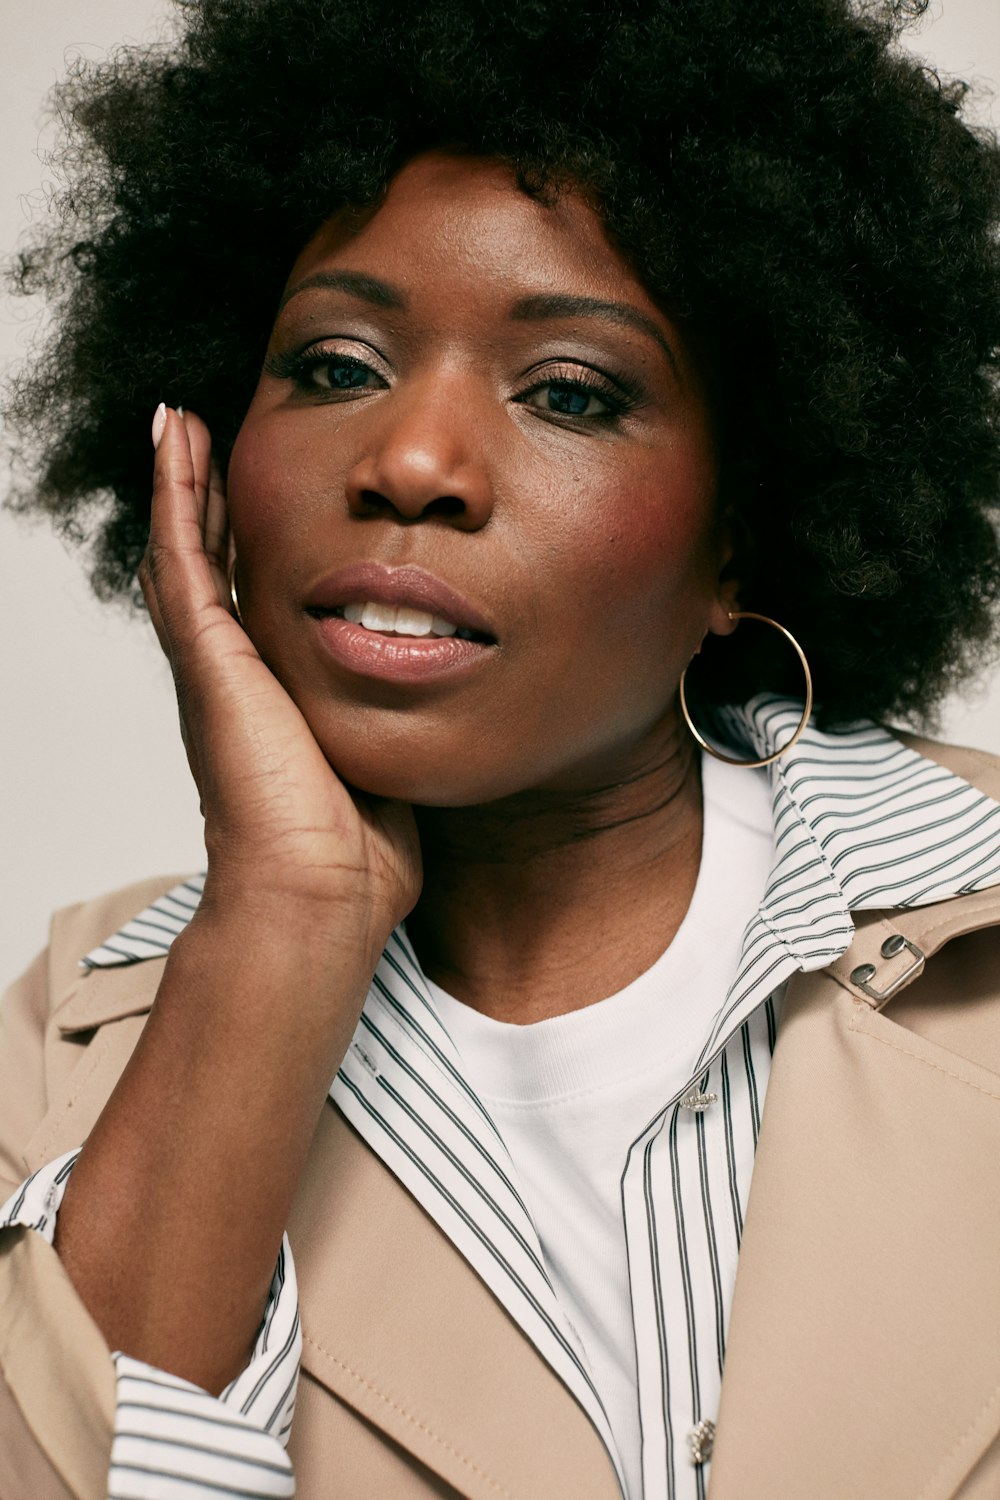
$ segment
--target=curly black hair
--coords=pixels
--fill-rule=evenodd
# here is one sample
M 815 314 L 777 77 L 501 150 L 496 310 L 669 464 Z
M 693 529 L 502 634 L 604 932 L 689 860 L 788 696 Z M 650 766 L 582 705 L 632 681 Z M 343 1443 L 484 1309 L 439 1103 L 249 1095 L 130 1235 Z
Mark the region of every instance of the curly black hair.
M 514 0 L 177 0 L 180 27 L 167 46 L 124 49 L 99 65 L 79 63 L 58 93 L 66 130 L 53 213 L 15 263 L 15 285 L 55 301 L 54 333 L 8 394 L 22 477 L 9 504 L 48 512 L 66 532 L 93 542 L 93 581 L 99 595 L 133 594 L 150 515 L 149 413 L 159 399 L 191 406 L 208 420 L 224 464 L 249 401 L 282 284 L 300 247 L 338 205 L 373 202 L 403 161 L 430 145 L 453 144 L 509 162 L 526 192 L 545 197 L 569 182 L 585 186 L 655 298 L 711 336 L 723 433 L 723 497 L 742 521 L 742 607 L 778 617 L 806 647 L 827 724 L 867 717 L 929 722 L 935 703 L 995 637 L 1000 564 L 995 515 L 1000 465 L 1000 248 L 1000 151 L 994 138 L 959 119 L 965 86 L 945 83 L 898 48 L 899 31 L 920 4 L 806 0 L 580 0 L 571 6 Z M 741 631 L 709 660 L 703 680 L 719 702 L 765 687 L 798 690 L 794 666 Z

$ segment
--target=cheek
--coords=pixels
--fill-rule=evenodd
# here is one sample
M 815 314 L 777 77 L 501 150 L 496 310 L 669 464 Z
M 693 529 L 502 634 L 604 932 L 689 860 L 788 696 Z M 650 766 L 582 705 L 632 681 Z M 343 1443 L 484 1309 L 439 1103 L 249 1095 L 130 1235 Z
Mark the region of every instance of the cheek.
M 294 422 L 271 420 L 267 414 L 256 416 L 252 407 L 234 443 L 227 478 L 227 501 L 235 545 L 247 575 L 295 553 L 297 541 L 308 532 L 316 515 L 329 507 L 332 488 L 329 447 L 322 451 L 297 435 Z
M 711 453 L 703 444 L 679 443 L 667 450 L 650 450 L 627 469 L 610 468 L 603 478 L 599 498 L 583 528 L 590 544 L 580 553 L 580 563 L 595 590 L 605 595 L 609 609 L 652 622 L 652 618 L 666 620 L 712 594 L 718 571 L 716 514 L 717 468 Z

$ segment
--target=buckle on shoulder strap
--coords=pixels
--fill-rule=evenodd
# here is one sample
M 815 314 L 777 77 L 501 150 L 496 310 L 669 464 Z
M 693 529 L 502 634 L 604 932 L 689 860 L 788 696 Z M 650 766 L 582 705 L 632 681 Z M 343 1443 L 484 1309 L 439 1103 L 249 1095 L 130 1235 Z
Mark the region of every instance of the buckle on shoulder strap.
M 889 983 L 882 988 L 876 988 L 871 982 L 879 972 L 878 966 L 870 962 L 860 964 L 849 973 L 850 982 L 880 1008 L 902 988 L 921 973 L 925 965 L 926 955 L 914 942 L 897 932 L 890 935 L 881 945 L 879 952 L 881 958 L 891 960 L 906 951 L 912 959 L 902 970 L 895 973 Z

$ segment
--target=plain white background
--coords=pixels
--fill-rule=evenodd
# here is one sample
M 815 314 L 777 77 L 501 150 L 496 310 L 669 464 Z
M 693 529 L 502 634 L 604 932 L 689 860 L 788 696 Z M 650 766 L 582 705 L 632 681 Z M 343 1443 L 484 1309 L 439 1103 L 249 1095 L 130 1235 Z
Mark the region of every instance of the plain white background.
M 2 514 L 0 523 L 0 690 L 4 724 L 0 738 L 0 829 L 4 866 L 0 935 L 0 980 L 15 975 L 45 941 L 48 915 L 54 908 L 147 875 L 195 870 L 203 861 L 200 817 L 178 734 L 170 678 L 147 621 L 93 600 L 78 559 L 45 529 Z M 97 57 L 122 42 L 154 40 L 170 26 L 168 0 L 0 0 L 0 254 L 12 252 L 43 195 L 44 173 L 38 157 L 48 137 L 45 96 L 74 54 Z M 979 86 L 971 118 L 1000 127 L 1000 0 L 935 0 L 908 45 L 944 73 L 958 75 Z M 948 701 L 943 720 L 943 738 L 1000 750 L 1000 671 L 994 663 L 977 689 Z M 0 303 L 0 365 L 8 367 L 28 350 L 34 313 L 9 299 Z

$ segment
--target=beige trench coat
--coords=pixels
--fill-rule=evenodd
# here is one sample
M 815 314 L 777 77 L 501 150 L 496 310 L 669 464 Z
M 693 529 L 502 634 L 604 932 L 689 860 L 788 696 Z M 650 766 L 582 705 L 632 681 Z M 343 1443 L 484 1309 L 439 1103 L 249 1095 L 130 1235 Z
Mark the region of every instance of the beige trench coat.
M 862 913 L 852 949 L 828 970 L 791 981 L 773 1060 L 738 1271 L 709 1494 L 716 1500 L 998 1500 L 1000 1472 L 1000 887 L 907 913 Z M 289 1227 L 299 1280 L 305 1347 L 292 1447 L 300 1500 L 425 1500 L 433 1495 L 486 1500 L 615 1500 L 619 1490 L 609 1460 L 588 1418 L 456 1250 L 330 1104 L 322 1116 Z M 158 881 L 59 914 L 50 948 L 8 996 L 0 1033 L 0 1199 L 28 1173 L 84 1139 L 131 1053 L 157 989 L 160 961 L 82 974 L 77 959 L 173 882 Z M 113 1423 L 114 1377 L 107 1349 L 49 1246 L 29 1230 L 0 1232 L 0 1500 L 103 1500 Z M 916 741 L 914 746 L 1000 799 L 1000 760 Z M 851 970 L 867 960 L 876 965 L 875 989 L 901 985 L 882 1007 L 851 982 Z M 926 958 L 924 970 L 908 949 L 887 961 L 880 946 L 894 932 L 908 937 Z

